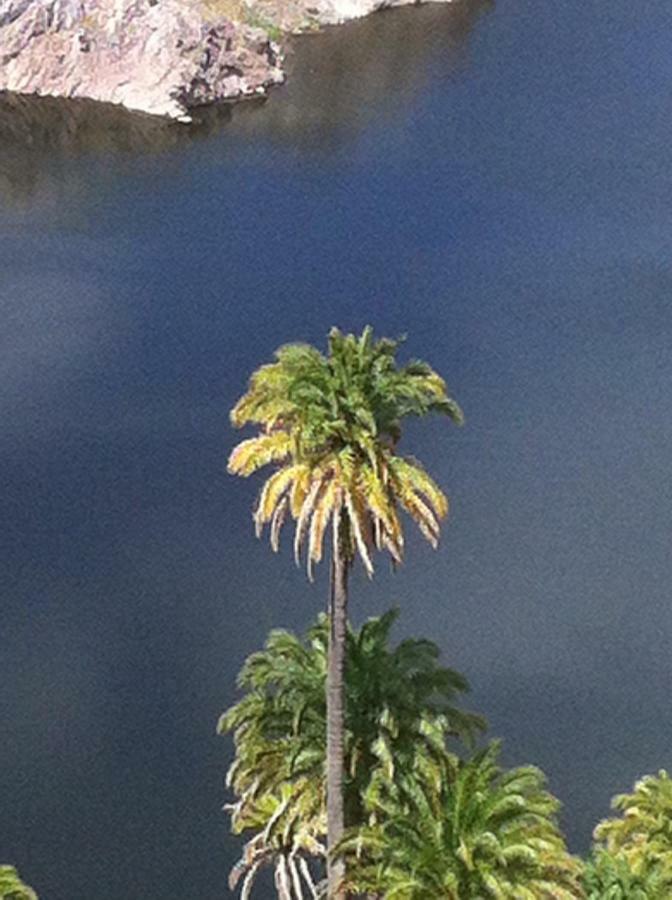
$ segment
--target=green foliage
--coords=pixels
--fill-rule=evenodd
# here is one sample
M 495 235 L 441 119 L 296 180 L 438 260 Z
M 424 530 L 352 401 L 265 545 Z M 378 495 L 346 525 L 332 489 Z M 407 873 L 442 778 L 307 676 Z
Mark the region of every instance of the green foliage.
M 279 43 L 283 38 L 283 32 L 281 28 L 266 17 L 262 15 L 256 10 L 245 7 L 244 21 L 248 25 L 264 30 L 272 41 Z
M 0 900 L 37 900 L 37 894 L 28 886 L 22 882 L 15 867 L 8 865 L 0 865 Z
M 661 770 L 657 776 L 647 775 L 635 784 L 633 793 L 617 795 L 612 801 L 612 808 L 622 812 L 622 816 L 603 820 L 595 829 L 595 840 L 611 852 L 621 852 L 635 865 L 642 859 L 656 860 L 672 871 L 672 781 L 666 771 Z
M 467 687 L 463 677 L 438 665 L 438 649 L 428 641 L 406 641 L 392 651 L 388 646 L 393 613 L 346 634 L 344 807 L 350 832 L 338 851 L 347 862 L 346 888 L 396 900 L 489 900 L 566 900 L 583 897 L 580 863 L 568 854 L 556 822 L 557 802 L 546 790 L 542 773 L 531 767 L 504 772 L 497 764 L 497 744 L 462 762 L 447 746 L 450 735 L 469 741 L 482 725 L 480 720 L 455 708 L 454 700 Z M 398 564 L 405 553 L 400 511 L 408 513 L 434 548 L 449 504 L 445 495 L 416 459 L 397 453 L 405 418 L 438 412 L 460 425 L 464 417 L 440 376 L 423 361 L 397 365 L 398 340 L 375 339 L 369 326 L 358 336 L 331 329 L 327 355 L 306 344 L 289 344 L 277 350 L 274 362 L 258 369 L 230 415 L 234 426 L 255 425 L 258 434 L 239 443 L 229 456 L 228 471 L 245 477 L 271 466 L 254 511 L 257 536 L 269 525 L 271 546 L 278 550 L 281 530 L 288 517 L 295 521 L 294 550 L 297 564 L 305 551 L 310 578 L 313 565 L 322 559 L 325 535 L 331 530 L 333 559 L 350 565 L 357 556 L 371 577 L 375 550 L 384 551 Z M 278 895 L 285 900 L 300 900 L 305 889 L 317 897 L 314 873 L 325 854 L 326 812 L 326 680 L 330 630 L 323 616 L 303 640 L 285 631 L 272 632 L 263 651 L 248 658 L 238 681 L 246 695 L 220 719 L 220 731 L 233 732 L 236 752 L 227 780 L 237 799 L 230 807 L 233 830 L 250 836 L 230 881 L 233 887 L 242 879 L 242 897 L 248 898 L 260 866 L 273 865 Z
M 633 793 L 616 795 L 612 801 L 612 807 L 623 815 L 602 820 L 595 829 L 594 855 L 587 868 L 586 883 L 590 900 L 659 900 L 672 896 L 672 781 L 666 771 L 661 770 L 657 776 L 647 775 L 635 784 Z
M 302 639 L 286 631 L 272 631 L 263 650 L 249 657 L 238 678 L 246 695 L 220 719 L 219 732 L 233 732 L 236 754 L 227 779 L 237 798 L 230 807 L 233 831 L 254 833 L 234 874 L 234 882 L 251 872 L 252 862 L 277 866 L 292 858 L 296 862 L 323 855 L 326 829 L 325 798 L 326 713 L 325 694 L 328 634 L 328 620 L 322 615 Z M 428 758 L 441 757 L 450 735 L 469 741 L 484 725 L 481 718 L 456 708 L 455 700 L 469 688 L 463 676 L 438 664 L 439 649 L 429 641 L 407 640 L 390 649 L 390 632 L 398 613 L 394 611 L 368 621 L 359 631 L 349 629 L 347 637 L 346 698 L 346 816 L 351 825 L 368 821 L 367 795 L 377 773 L 386 778 L 411 765 L 420 748 Z
M 667 873 L 651 861 L 645 860 L 638 866 L 638 870 L 634 871 L 625 855 L 621 853 L 612 853 L 607 850 L 598 848 L 586 864 L 584 879 L 587 900 L 668 900 L 672 895 L 672 873 Z
M 494 742 L 465 762 L 450 754 L 431 758 L 419 751 L 412 766 L 397 770 L 393 779 L 378 771 L 367 797 L 371 824 L 351 831 L 340 848 L 348 860 L 349 885 L 352 890 L 372 893 L 391 900 L 487 900 L 567 900 L 584 896 L 580 884 L 581 864 L 569 855 L 555 819 L 559 803 L 546 789 L 542 773 L 532 766 L 505 771 L 496 764 L 499 745 Z
M 370 326 L 358 337 L 331 329 L 327 356 L 308 344 L 288 344 L 278 349 L 275 362 L 261 367 L 252 375 L 247 392 L 239 399 L 230 416 L 235 427 L 251 424 L 260 428 L 258 435 L 238 444 L 229 457 L 229 472 L 246 476 L 272 463 L 277 468 L 264 485 L 254 514 L 258 535 L 269 524 L 272 547 L 277 550 L 280 532 L 288 514 L 296 521 L 295 554 L 298 562 L 303 548 L 307 547 L 308 568 L 322 559 L 324 535 L 331 524 L 333 537 L 351 560 L 357 553 L 369 575 L 373 573 L 372 550 L 386 550 L 395 562 L 402 562 L 404 544 L 398 509 L 408 512 L 432 546 L 438 543 L 440 521 L 448 513 L 448 500 L 417 460 L 396 455 L 404 418 L 440 412 L 459 424 L 463 419 L 461 410 L 448 393 L 445 381 L 424 362 L 414 361 L 400 367 L 395 360 L 399 342 L 386 339 L 374 340 Z

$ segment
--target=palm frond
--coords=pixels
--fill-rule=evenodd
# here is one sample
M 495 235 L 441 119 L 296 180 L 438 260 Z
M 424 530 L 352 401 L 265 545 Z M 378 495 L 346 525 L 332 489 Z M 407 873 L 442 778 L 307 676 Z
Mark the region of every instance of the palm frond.
M 228 471 L 233 474 L 247 476 L 268 464 L 272 462 L 287 460 L 292 451 L 292 438 L 288 433 L 280 431 L 269 434 L 264 434 L 242 441 L 233 449 L 228 462 Z
M 234 832 L 251 834 L 235 877 L 240 880 L 256 862 L 276 866 L 284 854 L 291 890 L 295 893 L 296 872 L 304 872 L 300 861 L 320 863 L 323 858 L 326 829 L 326 713 L 325 692 L 329 619 L 322 613 L 302 638 L 283 629 L 272 630 L 263 649 L 249 656 L 237 679 L 244 696 L 220 718 L 218 731 L 233 734 L 236 756 L 226 779 L 236 798 L 228 807 Z M 409 803 L 422 810 L 440 790 L 441 772 L 455 772 L 458 764 L 446 752 L 447 743 L 456 734 L 468 739 L 475 727 L 471 714 L 457 708 L 458 697 L 469 686 L 461 675 L 440 665 L 437 647 L 428 641 L 406 641 L 391 647 L 391 632 L 398 613 L 396 609 L 366 622 L 359 631 L 348 628 L 346 647 L 346 807 L 350 821 L 365 825 L 370 814 L 395 816 L 399 795 L 393 781 L 397 775 Z M 303 875 L 303 883 L 309 897 L 316 894 Z

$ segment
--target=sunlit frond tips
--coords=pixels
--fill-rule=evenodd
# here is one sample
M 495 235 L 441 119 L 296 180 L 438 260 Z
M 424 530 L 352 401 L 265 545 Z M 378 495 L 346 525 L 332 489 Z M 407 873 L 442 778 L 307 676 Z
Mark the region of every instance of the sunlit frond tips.
M 457 403 L 449 395 L 445 381 L 425 362 L 414 360 L 400 367 L 395 359 L 401 340 L 376 339 L 369 325 L 357 336 L 331 328 L 326 355 L 306 343 L 285 344 L 276 351 L 274 362 L 260 367 L 250 378 L 248 389 L 230 412 L 235 427 L 258 426 L 258 434 L 239 443 L 230 454 L 228 470 L 245 477 L 269 465 L 275 468 L 262 488 L 253 516 L 258 536 L 268 524 L 272 547 L 277 549 L 282 526 L 288 515 L 295 521 L 294 549 L 297 563 L 305 552 L 308 571 L 323 558 L 324 535 L 337 524 L 342 548 L 349 560 L 359 557 L 366 571 L 372 575 L 374 550 L 385 550 L 395 562 L 402 562 L 404 543 L 399 511 L 404 509 L 433 547 L 437 547 L 441 523 L 449 510 L 446 496 L 417 460 L 397 454 L 404 418 L 438 413 L 461 425 L 464 417 Z

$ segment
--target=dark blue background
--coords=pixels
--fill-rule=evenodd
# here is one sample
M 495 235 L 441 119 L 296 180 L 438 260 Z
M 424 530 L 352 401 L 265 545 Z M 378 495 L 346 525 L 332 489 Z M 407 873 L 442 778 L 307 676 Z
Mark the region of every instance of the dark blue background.
M 355 577 L 352 607 L 355 620 L 400 603 L 399 634 L 429 635 L 473 684 L 470 706 L 487 715 L 510 763 L 536 762 L 548 773 L 573 848 L 583 851 L 611 796 L 645 772 L 672 765 L 671 653 L 672 225 L 672 71 L 668 0 L 544 3 L 524 1 L 390 12 L 297 45 L 291 82 L 264 105 L 236 109 L 228 123 L 207 119 L 193 131 L 60 104 L 5 104 L 0 113 L 0 322 L 0 553 L 2 600 L 0 650 L 0 857 L 16 864 L 45 900 L 221 898 L 238 843 L 228 838 L 223 779 L 231 747 L 214 733 L 218 714 L 235 699 L 234 674 L 272 626 L 305 627 L 325 604 L 325 571 L 312 588 L 284 550 L 278 558 L 253 537 L 250 512 L 257 485 L 227 477 L 224 461 L 235 439 L 227 415 L 250 373 L 282 342 L 301 338 L 322 344 L 331 324 L 356 331 L 370 321 L 381 334 L 408 333 L 407 354 L 426 358 L 445 375 L 468 420 L 462 431 L 440 422 L 410 427 L 404 445 L 423 459 L 451 494 L 453 511 L 438 554 L 413 536 L 404 570 L 393 576 L 383 562 L 373 585 Z

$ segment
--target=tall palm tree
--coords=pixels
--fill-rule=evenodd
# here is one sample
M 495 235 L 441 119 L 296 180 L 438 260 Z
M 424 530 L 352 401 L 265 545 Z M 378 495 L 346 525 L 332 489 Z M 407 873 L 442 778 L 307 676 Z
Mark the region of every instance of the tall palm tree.
M 438 412 L 461 424 L 462 414 L 441 377 L 424 362 L 414 361 L 400 367 L 396 364 L 397 340 L 373 339 L 372 328 L 366 327 L 359 338 L 331 329 L 327 356 L 308 344 L 289 344 L 276 351 L 276 362 L 258 368 L 230 416 L 235 427 L 251 424 L 261 429 L 257 435 L 237 445 L 229 458 L 229 472 L 246 476 L 272 463 L 275 469 L 263 486 L 254 514 L 258 536 L 268 523 L 271 543 L 277 551 L 280 531 L 288 513 L 296 522 L 294 546 L 297 563 L 305 547 L 310 578 L 313 564 L 322 560 L 324 533 L 332 526 L 331 585 L 329 612 L 330 631 L 327 686 L 327 766 L 328 848 L 333 848 L 344 834 L 344 673 L 349 571 L 357 555 L 369 576 L 373 574 L 373 549 L 385 550 L 396 564 L 402 561 L 404 541 L 398 510 L 409 512 L 432 547 L 438 544 L 440 521 L 448 511 L 447 498 L 417 460 L 396 453 L 404 418 Z M 328 859 L 329 897 L 338 898 L 344 869 L 330 851 Z
M 276 885 L 280 882 L 279 870 L 290 869 L 292 861 L 304 875 L 309 857 L 323 857 L 326 826 L 325 799 L 326 702 L 325 695 L 329 633 L 328 617 L 321 615 L 303 639 L 281 629 L 270 633 L 264 650 L 249 656 L 237 680 L 246 695 L 220 718 L 219 731 L 233 733 L 237 752 L 226 779 L 238 798 L 229 808 L 234 832 L 253 832 L 239 864 L 234 867 L 234 885 L 244 873 L 250 890 L 256 873 L 265 863 L 276 866 Z M 430 641 L 410 639 L 390 648 L 390 632 L 398 612 L 394 610 L 366 622 L 358 632 L 348 627 L 346 648 L 345 803 L 350 823 L 361 825 L 368 819 L 365 796 L 378 769 L 392 777 L 396 768 L 407 769 L 420 748 L 429 756 L 441 756 L 451 735 L 469 742 L 484 725 L 482 718 L 454 706 L 458 695 L 469 689 L 464 677 L 438 663 L 439 649 Z M 295 873 L 289 898 L 299 898 L 300 877 Z
M 580 882 L 581 864 L 568 854 L 555 818 L 559 803 L 545 788 L 543 774 L 533 766 L 504 771 L 496 763 L 499 745 L 495 742 L 465 762 L 447 753 L 439 760 L 419 753 L 415 771 L 399 772 L 394 780 L 380 776 L 369 792 L 368 803 L 378 821 L 351 832 L 341 844 L 341 852 L 349 857 L 348 884 L 355 891 L 367 891 L 386 900 L 555 900 L 575 900 L 584 896 Z
M 15 867 L 8 865 L 0 865 L 0 900 L 37 900 L 37 895 L 31 888 L 22 882 Z

